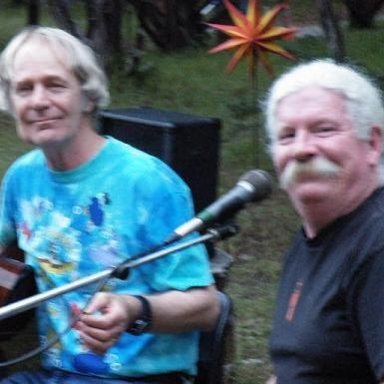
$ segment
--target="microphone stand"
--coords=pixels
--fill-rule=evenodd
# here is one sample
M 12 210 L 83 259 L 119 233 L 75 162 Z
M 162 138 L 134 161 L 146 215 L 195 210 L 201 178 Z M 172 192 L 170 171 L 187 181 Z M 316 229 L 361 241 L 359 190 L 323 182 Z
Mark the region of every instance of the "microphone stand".
M 107 269 L 64 285 L 10 304 L 4 307 L 0 308 L 0 320 L 4 319 L 36 307 L 43 302 L 58 296 L 99 281 L 103 279 L 116 278 L 123 279 L 127 278 L 131 269 L 159 258 L 195 245 L 209 241 L 218 241 L 234 235 L 238 232 L 238 227 L 233 224 L 223 226 L 208 230 L 207 233 L 198 237 L 157 251 L 153 253 L 145 254 L 141 257 L 137 259 L 125 261 L 115 267 L 111 267 Z

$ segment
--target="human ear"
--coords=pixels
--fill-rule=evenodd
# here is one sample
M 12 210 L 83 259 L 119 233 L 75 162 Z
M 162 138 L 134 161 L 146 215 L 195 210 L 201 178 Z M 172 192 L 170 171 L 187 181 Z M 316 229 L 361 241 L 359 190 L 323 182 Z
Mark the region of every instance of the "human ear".
M 383 136 L 382 129 L 378 126 L 372 126 L 368 142 L 370 150 L 369 156 L 368 160 L 370 164 L 375 165 L 379 164 L 383 147 Z
M 95 109 L 95 104 L 87 98 L 83 97 L 83 106 L 82 111 L 86 114 L 91 114 Z

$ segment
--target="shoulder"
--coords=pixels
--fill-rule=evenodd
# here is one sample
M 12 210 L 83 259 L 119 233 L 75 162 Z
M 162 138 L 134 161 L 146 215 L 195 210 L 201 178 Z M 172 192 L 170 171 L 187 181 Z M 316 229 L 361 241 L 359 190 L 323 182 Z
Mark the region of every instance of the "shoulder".
M 354 225 L 351 229 L 360 237 L 361 241 L 373 248 L 379 247 L 384 248 L 384 235 L 383 237 L 384 229 L 384 188 L 382 187 L 374 192 L 371 196 L 364 204 L 360 211 L 356 216 L 355 220 L 353 221 Z
M 110 137 L 109 140 L 108 157 L 115 162 L 115 166 L 120 176 L 129 179 L 130 185 L 142 185 L 147 190 L 151 190 L 160 188 L 165 191 L 169 188 L 179 190 L 184 193 L 189 192 L 189 188 L 177 173 L 168 165 L 160 159 L 156 157 L 120 141 Z
M 352 283 L 361 274 L 365 275 L 365 271 L 378 263 L 384 265 L 384 189 L 380 188 L 366 201 L 359 211 L 346 226 L 345 230 L 341 232 L 342 236 L 334 239 L 339 245 L 338 250 L 346 255 L 344 266 L 345 277 Z
M 31 151 L 24 154 L 14 161 L 7 170 L 4 177 L 4 183 L 12 179 L 19 177 L 24 177 L 35 172 L 39 172 L 42 168 L 46 168 L 46 165 L 42 151 L 37 149 Z M 35 174 L 38 175 L 38 173 Z

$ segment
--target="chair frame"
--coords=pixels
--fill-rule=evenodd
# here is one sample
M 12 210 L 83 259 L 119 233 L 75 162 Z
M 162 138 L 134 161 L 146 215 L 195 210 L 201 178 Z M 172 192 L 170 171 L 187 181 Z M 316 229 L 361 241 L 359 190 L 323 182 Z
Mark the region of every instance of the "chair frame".
M 201 332 L 200 336 L 199 349 L 198 374 L 195 380 L 195 384 L 227 384 L 230 379 L 228 369 L 228 364 L 230 364 L 233 357 L 234 337 L 234 314 L 232 301 L 228 295 L 222 291 L 218 291 L 218 298 L 220 302 L 220 313 L 215 328 L 211 331 Z

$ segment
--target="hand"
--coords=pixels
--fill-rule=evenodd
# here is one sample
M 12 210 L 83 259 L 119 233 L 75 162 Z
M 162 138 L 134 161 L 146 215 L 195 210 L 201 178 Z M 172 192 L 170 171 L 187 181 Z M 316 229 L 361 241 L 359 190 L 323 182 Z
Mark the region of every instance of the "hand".
M 132 312 L 130 305 L 130 296 L 126 296 L 109 293 L 97 293 L 82 315 L 77 325 L 81 337 L 86 347 L 98 354 L 103 354 L 113 345 L 114 345 L 131 322 Z

